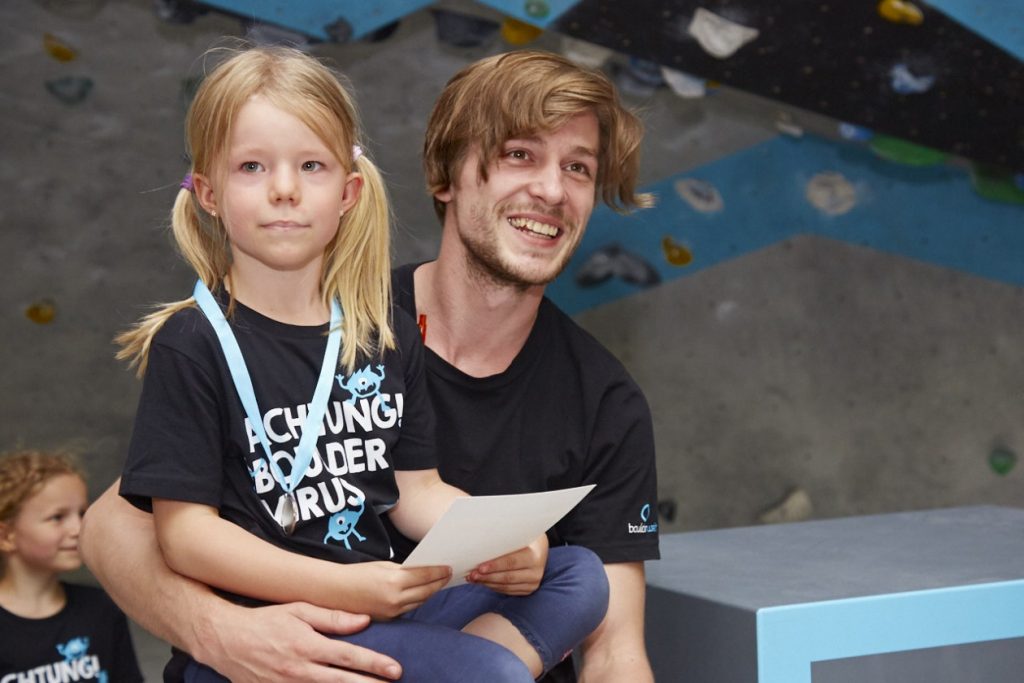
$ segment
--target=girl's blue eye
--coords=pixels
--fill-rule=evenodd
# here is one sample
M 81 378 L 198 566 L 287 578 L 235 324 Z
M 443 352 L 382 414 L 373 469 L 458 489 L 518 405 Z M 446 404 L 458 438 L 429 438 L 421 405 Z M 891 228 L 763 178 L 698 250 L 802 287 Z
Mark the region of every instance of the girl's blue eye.
M 248 162 L 244 162 L 240 165 L 242 169 L 247 172 L 255 172 L 259 170 L 260 166 L 259 162 L 250 161 Z
M 323 165 L 317 161 L 308 161 L 303 164 L 302 169 L 305 171 L 314 171 L 319 169 Z

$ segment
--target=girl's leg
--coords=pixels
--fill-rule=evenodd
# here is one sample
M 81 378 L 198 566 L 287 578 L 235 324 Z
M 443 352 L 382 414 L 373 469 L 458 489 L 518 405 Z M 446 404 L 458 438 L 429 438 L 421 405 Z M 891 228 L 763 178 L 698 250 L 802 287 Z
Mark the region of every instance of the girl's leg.
M 374 622 L 361 632 L 336 638 L 391 656 L 399 661 L 403 668 L 402 683 L 481 683 L 532 683 L 534 679 L 524 663 L 509 650 L 488 640 L 445 626 L 429 624 L 406 619 L 399 619 L 391 622 Z M 192 660 L 186 669 L 185 683 L 223 683 L 228 680 L 208 667 Z
M 489 613 L 497 614 L 512 624 L 540 656 L 543 671 L 549 670 L 584 640 L 602 621 L 607 610 L 608 598 L 607 576 L 600 560 L 591 550 L 577 546 L 559 546 L 551 549 L 541 586 L 532 595 L 519 597 L 503 595 L 479 586 L 468 585 L 446 590 L 434 596 L 421 607 L 406 616 L 410 619 L 461 629 L 480 617 Z

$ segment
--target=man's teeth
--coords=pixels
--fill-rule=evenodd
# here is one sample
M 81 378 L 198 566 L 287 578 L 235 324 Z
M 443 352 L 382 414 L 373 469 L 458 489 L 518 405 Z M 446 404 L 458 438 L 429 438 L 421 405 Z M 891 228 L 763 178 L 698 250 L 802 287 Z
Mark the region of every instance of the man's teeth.
M 510 224 L 517 229 L 524 230 L 540 235 L 553 238 L 558 235 L 558 229 L 554 226 L 522 217 L 508 218 Z

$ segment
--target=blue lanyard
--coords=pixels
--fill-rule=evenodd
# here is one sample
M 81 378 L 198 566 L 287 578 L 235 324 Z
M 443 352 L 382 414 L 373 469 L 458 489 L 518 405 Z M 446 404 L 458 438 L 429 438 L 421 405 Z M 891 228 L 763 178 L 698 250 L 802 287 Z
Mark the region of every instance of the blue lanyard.
M 340 327 L 342 316 L 341 308 L 336 300 L 331 301 L 331 317 L 327 345 L 318 381 L 304 421 L 291 475 L 286 479 L 273 457 L 262 419 L 262 415 L 255 397 L 250 376 L 236 339 L 220 307 L 201 278 L 195 285 L 193 295 L 200 309 L 209 320 L 220 341 L 235 387 L 251 426 L 263 447 L 271 474 L 294 504 L 294 490 L 304 477 L 312 458 L 323 420 L 340 349 L 341 338 Z M 288 524 L 281 524 L 290 532 Z M 294 529 L 294 519 L 289 526 Z

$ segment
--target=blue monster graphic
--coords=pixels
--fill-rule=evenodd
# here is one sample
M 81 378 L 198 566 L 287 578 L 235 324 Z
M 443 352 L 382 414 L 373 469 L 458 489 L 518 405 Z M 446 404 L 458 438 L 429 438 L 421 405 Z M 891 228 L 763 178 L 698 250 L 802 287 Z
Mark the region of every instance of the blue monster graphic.
M 364 367 L 356 371 L 346 380 L 344 375 L 336 375 L 337 380 L 341 388 L 349 392 L 351 396 L 345 401 L 350 404 L 357 399 L 370 398 L 379 395 L 381 384 L 385 378 L 384 365 L 376 365 L 377 372 L 373 370 L 369 364 Z M 383 402 L 384 407 L 388 408 L 387 403 Z
M 330 518 L 328 531 L 323 543 L 334 540 L 343 542 L 348 551 L 353 549 L 348 538 L 353 535 L 360 541 L 367 540 L 355 528 L 365 509 L 365 499 L 361 497 L 358 508 L 347 508 L 335 514 Z
M 78 637 L 70 640 L 65 644 L 58 644 L 56 648 L 60 654 L 64 657 L 66 662 L 70 662 L 86 655 L 88 651 L 89 643 L 89 637 Z

